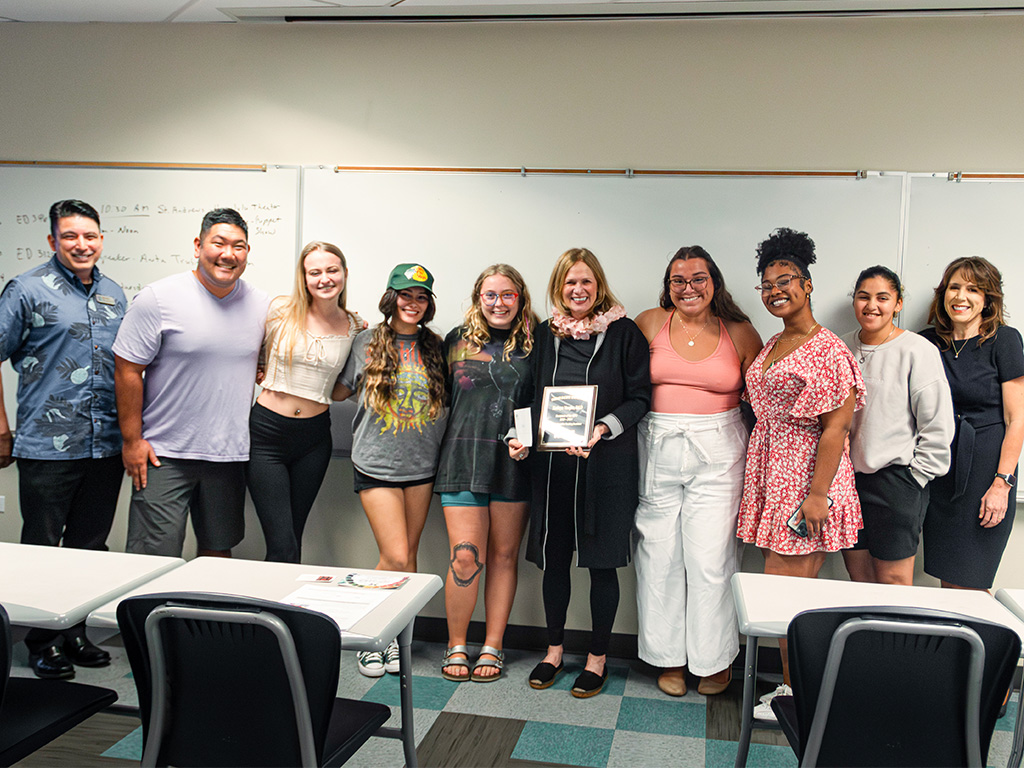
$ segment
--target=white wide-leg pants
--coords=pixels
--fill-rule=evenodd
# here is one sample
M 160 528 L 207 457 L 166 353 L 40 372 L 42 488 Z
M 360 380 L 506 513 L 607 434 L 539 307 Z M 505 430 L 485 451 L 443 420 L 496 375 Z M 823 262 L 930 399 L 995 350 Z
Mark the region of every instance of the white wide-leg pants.
M 639 423 L 640 473 L 640 500 L 636 518 L 637 538 L 636 563 L 640 659 L 659 667 L 687 666 L 692 674 L 706 677 L 727 668 L 739 653 L 738 628 L 729 579 L 737 569 L 741 543 L 736 534 L 737 516 L 742 490 L 748 434 L 738 408 L 721 414 L 699 415 L 650 413 Z

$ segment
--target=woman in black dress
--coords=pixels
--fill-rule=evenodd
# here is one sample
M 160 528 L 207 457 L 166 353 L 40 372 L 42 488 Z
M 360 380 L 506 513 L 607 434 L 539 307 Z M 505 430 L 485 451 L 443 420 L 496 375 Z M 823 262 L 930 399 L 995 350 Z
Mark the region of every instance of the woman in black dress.
M 592 630 L 589 656 L 570 693 L 580 699 L 598 694 L 607 678 L 606 657 L 619 597 L 616 569 L 629 564 L 630 537 L 638 500 L 639 469 L 636 425 L 650 407 L 649 353 L 646 339 L 612 294 L 600 263 L 591 251 L 579 247 L 565 252 L 556 263 L 547 289 L 553 316 L 539 327 L 531 356 L 536 371 L 533 422 L 536 426 L 545 386 L 597 385 L 596 419 L 588 446 L 535 455 L 531 460 L 532 498 L 527 558 L 544 570 L 543 595 L 549 641 L 547 654 L 530 674 L 529 684 L 538 690 L 549 687 L 563 668 L 563 635 L 570 595 L 570 572 L 573 564 L 590 569 Z M 515 437 L 508 442 L 511 456 L 518 461 L 529 451 Z
M 1019 332 L 1003 323 L 1002 279 L 999 270 L 982 257 L 962 257 L 949 264 L 935 293 L 929 312 L 930 327 L 921 334 L 939 347 L 952 394 L 957 429 L 952 448 L 952 465 L 948 474 L 931 482 L 930 501 L 924 525 L 924 570 L 940 579 L 944 588 L 990 589 L 1012 527 L 1015 508 L 1017 465 L 1024 439 L 1024 346 Z

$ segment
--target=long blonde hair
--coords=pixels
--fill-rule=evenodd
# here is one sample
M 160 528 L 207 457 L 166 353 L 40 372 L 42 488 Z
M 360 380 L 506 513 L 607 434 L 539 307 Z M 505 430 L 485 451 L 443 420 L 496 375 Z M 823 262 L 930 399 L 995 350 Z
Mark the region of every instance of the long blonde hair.
M 305 260 L 308 255 L 318 251 L 337 256 L 344 271 L 346 284 L 338 297 L 338 306 L 347 313 L 346 303 L 348 270 L 345 256 L 336 245 L 322 241 L 312 241 L 304 246 L 297 261 L 293 289 L 291 295 L 283 300 L 274 300 L 268 320 L 268 328 L 273 327 L 273 333 L 268 335 L 266 347 L 269 354 L 275 354 L 278 349 L 284 350 L 289 363 L 293 358 L 295 345 L 298 339 L 305 334 L 307 314 L 313 300 L 306 283 Z
M 548 288 L 548 300 L 552 308 L 564 315 L 571 315 L 571 310 L 563 299 L 562 292 L 567 273 L 576 264 L 582 262 L 593 271 L 597 285 L 597 292 L 591 315 L 595 315 L 604 312 L 621 303 L 612 293 L 602 266 L 595 255 L 587 248 L 573 248 L 564 252 L 557 260 L 550 278 Z
M 528 355 L 533 349 L 533 330 L 539 322 L 532 308 L 529 292 L 525 282 L 520 273 L 512 266 L 505 264 L 495 264 L 486 268 L 479 276 L 473 286 L 471 298 L 472 303 L 465 315 L 462 337 L 469 342 L 471 354 L 477 354 L 491 338 L 489 327 L 483 315 L 480 295 L 483 283 L 487 278 L 496 275 L 504 276 L 512 282 L 519 295 L 519 310 L 511 326 L 511 332 L 503 347 L 503 360 L 508 361 L 517 350 L 524 355 Z

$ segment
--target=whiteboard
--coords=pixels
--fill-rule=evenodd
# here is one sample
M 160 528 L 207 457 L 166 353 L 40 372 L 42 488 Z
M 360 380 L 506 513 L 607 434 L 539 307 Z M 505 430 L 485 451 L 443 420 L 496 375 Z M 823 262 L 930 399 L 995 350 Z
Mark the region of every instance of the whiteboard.
M 372 324 L 380 320 L 376 307 L 394 264 L 419 261 L 434 273 L 438 308 L 434 326 L 442 335 L 461 321 L 476 275 L 489 264 L 505 261 L 521 270 L 528 284 L 538 316 L 547 317 L 546 286 L 555 259 L 569 247 L 589 247 L 600 259 L 613 290 L 631 316 L 656 305 L 666 262 L 680 246 L 702 244 L 721 266 L 730 291 L 765 339 L 782 329 L 780 322 L 768 314 L 753 286 L 757 283 L 755 248 L 775 227 L 786 226 L 807 232 L 816 242 L 819 264 L 813 267 L 815 319 L 840 333 L 855 327 L 849 298 L 859 270 L 879 262 L 897 268 L 900 256 L 903 174 L 870 174 L 867 178 L 606 176 L 485 174 L 442 172 L 336 172 L 331 168 L 304 168 L 301 240 L 321 239 L 336 243 L 347 256 L 350 268 L 349 304 Z
M 925 327 L 928 308 L 946 265 L 955 258 L 974 255 L 986 258 L 1002 271 L 1006 321 L 1010 325 L 1024 330 L 1024 182 L 1007 180 L 991 181 L 976 180 L 953 182 L 944 174 L 910 177 L 908 232 L 902 277 L 907 291 L 904 313 L 904 326 L 916 330 Z
M 194 268 L 194 244 L 204 213 L 216 207 L 235 207 L 248 222 L 251 251 L 244 279 L 273 295 L 290 292 L 296 249 L 300 170 L 295 167 L 272 168 L 266 171 L 184 169 L 38 167 L 0 167 L 0 283 L 48 260 L 52 254 L 46 239 L 49 232 L 48 208 L 57 200 L 75 198 L 88 202 L 99 211 L 105 246 L 98 268 L 121 285 L 129 299 L 149 282 L 172 274 Z
M 54 166 L 0 167 L 0 287 L 12 277 L 49 260 L 52 254 L 47 242 L 50 206 L 57 200 L 75 198 L 86 201 L 99 211 L 105 246 L 97 268 L 122 286 L 129 301 L 144 285 L 169 275 L 194 268 L 194 244 L 204 213 L 216 207 L 234 207 L 248 223 L 251 250 L 244 278 L 272 295 L 290 292 L 297 245 L 300 168 L 278 167 L 262 171 L 191 169 L 83 168 Z M 15 413 L 17 376 L 8 364 L 4 366 L 4 396 L 9 416 Z

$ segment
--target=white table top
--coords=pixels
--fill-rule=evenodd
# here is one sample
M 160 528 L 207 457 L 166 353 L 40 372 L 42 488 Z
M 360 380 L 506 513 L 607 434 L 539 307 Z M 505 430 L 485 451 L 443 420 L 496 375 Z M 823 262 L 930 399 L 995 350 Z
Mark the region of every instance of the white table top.
M 92 610 L 124 592 L 182 565 L 184 561 L 178 558 L 19 544 L 0 542 L 0 601 L 8 613 L 12 624 L 51 629 L 61 629 L 81 623 Z
M 1010 610 L 1019 618 L 1024 620 L 1024 589 L 1001 589 L 996 592 L 996 599 Z
M 278 601 L 305 585 L 315 583 L 298 577 L 319 576 L 343 577 L 349 574 L 385 574 L 361 569 L 253 561 L 230 558 L 202 557 L 189 562 L 96 608 L 88 617 L 87 624 L 95 627 L 116 628 L 116 610 L 120 600 L 128 596 L 169 592 L 198 592 L 235 595 Z M 349 629 L 342 632 L 342 647 L 353 649 L 382 648 L 408 624 L 442 586 L 441 578 L 433 574 L 395 574 L 396 578 L 408 576 L 408 581 L 396 590 L 385 590 L 387 598 Z
M 1010 627 L 1024 640 L 1024 623 L 997 600 L 985 592 L 914 586 L 872 584 L 823 579 L 814 579 L 751 573 L 737 573 L 732 578 L 733 594 L 737 609 L 740 630 L 743 634 L 760 637 L 785 637 L 791 619 L 802 611 L 821 608 L 864 606 L 889 606 L 914 607 L 948 611 L 986 620 Z M 1024 606 L 1024 589 L 1020 600 Z

